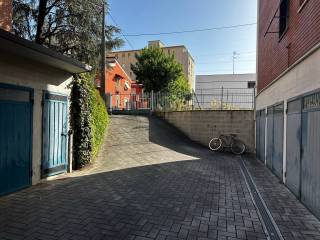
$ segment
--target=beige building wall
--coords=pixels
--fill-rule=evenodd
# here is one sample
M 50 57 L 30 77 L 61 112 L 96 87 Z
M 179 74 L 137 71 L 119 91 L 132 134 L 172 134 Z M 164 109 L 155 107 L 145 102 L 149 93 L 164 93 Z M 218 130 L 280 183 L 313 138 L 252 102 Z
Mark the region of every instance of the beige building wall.
M 70 89 L 68 86 L 72 79 L 72 75 L 70 74 L 41 64 L 15 57 L 7 57 L 11 55 L 7 54 L 0 58 L 0 75 L 1 77 L 0 82 L 3 83 L 32 88 L 34 91 L 33 118 L 32 162 L 32 167 L 33 173 L 32 180 L 32 184 L 35 184 L 39 182 L 41 178 L 41 166 L 42 134 L 42 105 L 43 91 L 47 90 L 52 92 L 64 94 L 70 96 Z
M 195 89 L 195 64 L 193 59 L 191 55 L 185 46 L 178 46 L 166 47 L 159 41 L 150 41 L 148 46 L 157 47 L 161 47 L 166 54 L 170 55 L 174 55 L 176 61 L 180 63 L 183 67 L 184 72 L 189 84 L 192 89 Z M 113 52 L 118 61 L 122 67 L 131 78 L 132 80 L 136 80 L 136 76 L 131 69 L 131 64 L 135 64 L 137 61 L 135 57 L 136 54 L 140 53 L 141 50 L 132 50 L 130 51 L 123 51 Z

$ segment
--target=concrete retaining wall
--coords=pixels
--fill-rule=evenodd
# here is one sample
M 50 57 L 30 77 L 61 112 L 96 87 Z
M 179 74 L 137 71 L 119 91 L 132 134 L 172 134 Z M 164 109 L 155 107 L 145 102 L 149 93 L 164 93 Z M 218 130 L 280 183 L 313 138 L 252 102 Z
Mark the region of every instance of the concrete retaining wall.
M 242 140 L 246 145 L 249 152 L 255 152 L 254 135 L 254 111 L 243 111 L 239 110 L 235 111 L 221 111 L 192 111 L 170 112 L 155 113 L 155 115 L 161 117 L 184 133 L 192 140 L 198 142 L 203 145 L 207 146 L 212 137 L 217 137 L 221 134 L 237 134 L 238 138 Z

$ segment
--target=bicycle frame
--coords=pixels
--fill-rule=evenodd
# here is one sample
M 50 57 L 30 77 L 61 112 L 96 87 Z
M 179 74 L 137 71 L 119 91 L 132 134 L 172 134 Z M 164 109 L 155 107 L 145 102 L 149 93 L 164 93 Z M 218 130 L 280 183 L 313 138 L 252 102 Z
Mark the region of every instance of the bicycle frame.
M 231 147 L 235 140 L 235 137 L 231 135 L 220 135 L 219 138 L 221 139 L 222 143 L 222 147 L 225 148 L 231 148 Z

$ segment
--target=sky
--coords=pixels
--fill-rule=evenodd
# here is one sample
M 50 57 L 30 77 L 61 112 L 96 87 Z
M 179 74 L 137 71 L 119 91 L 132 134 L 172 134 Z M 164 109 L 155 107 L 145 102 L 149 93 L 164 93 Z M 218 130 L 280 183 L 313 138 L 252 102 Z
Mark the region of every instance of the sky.
M 107 24 L 118 25 L 122 30 L 122 35 L 169 32 L 221 27 L 239 25 L 253 23 L 257 23 L 257 0 L 109 0 L 110 15 L 107 18 Z M 127 40 L 125 44 L 120 50 L 128 50 L 145 48 L 149 40 L 161 40 L 166 46 L 177 45 L 185 45 L 195 60 L 196 75 L 223 74 L 229 74 L 233 72 L 233 51 L 237 52 L 235 63 L 235 73 L 255 73 L 256 63 L 256 25 L 237 28 L 189 33 L 151 36 L 138 36 L 140 37 L 126 36 Z

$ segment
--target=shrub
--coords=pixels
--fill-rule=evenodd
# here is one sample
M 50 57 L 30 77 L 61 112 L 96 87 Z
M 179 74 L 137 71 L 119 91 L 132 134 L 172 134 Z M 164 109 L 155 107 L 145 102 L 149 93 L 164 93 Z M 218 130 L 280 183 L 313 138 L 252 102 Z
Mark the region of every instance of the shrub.
M 101 145 L 108 122 L 108 116 L 104 102 L 98 92 L 95 88 L 93 82 L 94 76 L 87 73 L 85 74 L 75 75 L 72 82 L 71 101 L 71 124 L 73 131 L 73 161 L 74 165 L 73 168 L 78 169 L 91 162 L 91 161 L 97 154 Z
M 93 88 L 94 89 L 91 89 L 90 109 L 91 115 L 92 137 L 92 155 L 94 159 L 97 156 L 100 146 L 104 138 L 105 131 L 109 122 L 108 114 L 107 113 L 105 104 L 101 96 L 100 95 L 99 91 Z

